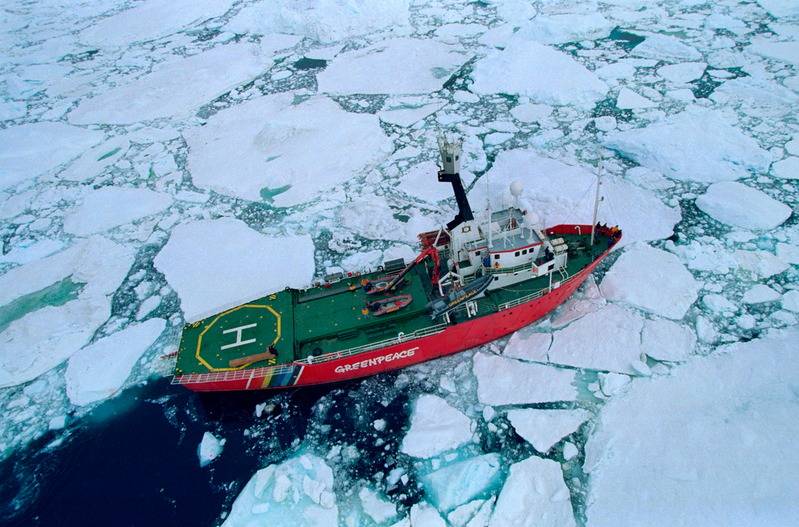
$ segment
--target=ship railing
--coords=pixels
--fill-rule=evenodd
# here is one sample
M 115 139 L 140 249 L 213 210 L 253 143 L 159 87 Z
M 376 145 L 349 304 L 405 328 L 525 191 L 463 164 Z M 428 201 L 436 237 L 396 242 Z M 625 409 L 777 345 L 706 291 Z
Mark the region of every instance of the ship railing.
M 392 345 L 407 342 L 439 333 L 445 329 L 448 324 L 442 323 L 426 328 L 421 329 L 408 334 L 399 334 L 395 337 L 376 342 L 339 351 L 324 354 L 317 356 L 311 356 L 294 362 L 309 365 L 343 358 L 386 347 Z
M 534 300 L 543 296 L 549 292 L 548 287 L 530 294 L 498 305 L 498 311 L 506 310 Z M 571 281 L 577 275 L 573 275 L 564 280 L 558 282 L 556 287 L 559 287 Z
M 194 374 L 177 375 L 172 378 L 171 384 L 179 384 L 184 385 L 189 384 L 206 383 L 227 382 L 247 379 L 264 377 L 270 374 L 274 376 L 293 371 L 294 367 L 293 364 L 284 364 L 286 365 L 268 366 L 250 369 L 218 371 L 219 372 L 209 372 Z

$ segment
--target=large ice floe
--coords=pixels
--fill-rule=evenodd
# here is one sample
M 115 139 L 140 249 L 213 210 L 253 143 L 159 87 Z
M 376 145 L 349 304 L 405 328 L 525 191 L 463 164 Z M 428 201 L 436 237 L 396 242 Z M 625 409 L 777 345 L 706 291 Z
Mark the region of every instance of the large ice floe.
M 380 128 L 378 120 L 372 115 L 348 113 L 333 101 L 319 95 L 297 103 L 292 95 L 281 94 L 262 98 L 216 113 L 205 126 L 189 129 L 185 135 L 190 151 L 188 164 L 195 185 L 254 201 L 264 200 L 279 206 L 288 206 L 306 202 L 372 167 L 390 154 L 391 143 Z M 330 130 L 339 127 L 349 130 L 348 134 L 331 134 Z
M 790 525 L 797 517 L 797 487 L 787 482 L 799 476 L 799 457 L 786 439 L 799 433 L 796 420 L 784 418 L 798 411 L 795 387 L 799 380 L 790 364 L 794 361 L 799 332 L 794 328 L 770 333 L 757 340 L 726 346 L 711 356 L 694 359 L 666 378 L 635 380 L 627 397 L 608 403 L 600 412 L 596 431 L 586 444 L 586 469 L 590 474 L 590 493 L 587 511 L 588 525 L 705 525 L 709 524 Z M 618 505 L 625 502 L 625 513 L 619 516 Z
M 85 514 L 107 504 L 120 524 L 142 523 L 140 503 L 163 504 L 164 517 L 185 519 L 188 509 L 224 525 L 323 525 L 415 527 L 470 527 L 532 525 L 799 525 L 799 464 L 790 440 L 797 435 L 795 355 L 799 317 L 799 7 L 786 0 L 696 2 L 467 0 L 148 1 L 8 2 L 0 19 L 0 389 L 0 522 L 91 523 Z M 300 287 L 334 271 L 359 271 L 418 253 L 416 235 L 451 220 L 456 208 L 449 186 L 436 182 L 437 135 L 464 138 L 463 179 L 474 212 L 511 205 L 510 182 L 524 184 L 518 203 L 546 224 L 592 223 L 596 174 L 603 173 L 597 222 L 622 228 L 622 243 L 560 308 L 525 329 L 479 348 L 387 375 L 306 391 L 218 397 L 215 403 L 150 378 L 166 375 L 184 324 L 285 287 Z M 126 449 L 126 474 L 100 489 L 75 468 L 92 466 L 111 434 L 94 432 L 115 420 L 139 449 Z M 185 493 L 171 494 L 169 468 L 138 472 L 162 458 L 198 471 L 179 482 Z M 140 438 L 159 429 L 158 442 Z

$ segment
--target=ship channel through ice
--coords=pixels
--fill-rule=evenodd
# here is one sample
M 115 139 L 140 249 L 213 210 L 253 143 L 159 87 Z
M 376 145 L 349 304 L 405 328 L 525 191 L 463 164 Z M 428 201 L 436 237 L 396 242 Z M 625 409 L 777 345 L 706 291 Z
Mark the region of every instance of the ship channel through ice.
M 786 0 L 698 2 L 625 0 L 557 2 L 396 0 L 371 4 L 354 0 L 216 1 L 210 3 L 41 0 L 4 5 L 0 106 L 0 519 L 9 524 L 88 522 L 91 499 L 129 524 L 152 518 L 120 497 L 146 496 L 155 517 L 189 525 L 244 525 L 261 522 L 301 525 L 597 525 L 620 524 L 619 509 L 631 525 L 743 523 L 794 525 L 799 518 L 799 459 L 789 445 L 797 434 L 794 361 L 799 313 L 799 228 L 796 221 L 799 172 L 799 7 Z M 439 133 L 463 138 L 463 177 L 474 211 L 513 205 L 510 181 L 524 183 L 523 198 L 546 224 L 592 222 L 592 182 L 604 155 L 600 222 L 624 228 L 622 245 L 578 292 L 551 315 L 503 340 L 409 369 L 321 390 L 203 401 L 163 382 L 184 324 L 270 290 L 301 286 L 337 272 L 358 272 L 419 253 L 415 236 L 451 220 L 458 208 L 434 177 Z M 78 466 L 90 466 L 124 442 L 132 465 L 101 486 Z M 178 486 L 164 466 L 197 472 Z

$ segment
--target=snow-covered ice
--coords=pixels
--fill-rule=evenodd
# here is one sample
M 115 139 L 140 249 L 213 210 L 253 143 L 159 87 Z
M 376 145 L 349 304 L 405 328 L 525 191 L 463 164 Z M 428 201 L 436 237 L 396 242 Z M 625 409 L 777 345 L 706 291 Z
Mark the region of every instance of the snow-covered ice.
M 145 188 L 131 188 L 103 187 L 87 195 L 81 204 L 65 217 L 63 227 L 65 232 L 79 236 L 85 236 L 97 233 L 147 217 L 162 212 L 172 204 L 172 198 L 168 195 L 152 191 Z
M 308 235 L 275 237 L 262 234 L 250 228 L 242 221 L 230 218 L 221 218 L 216 220 L 201 220 L 180 224 L 173 230 L 169 240 L 154 259 L 154 264 L 165 276 L 171 287 L 179 294 L 185 321 L 192 322 L 289 286 L 298 287 L 309 284 L 313 276 L 313 243 Z M 291 262 L 282 256 L 291 253 Z M 209 283 L 208 276 L 216 277 Z
M 267 2 L 263 2 L 246 5 L 226 24 L 225 29 L 240 34 L 249 34 L 270 35 L 276 33 L 284 33 L 295 34 L 325 43 L 331 43 L 360 35 L 377 31 L 387 27 L 398 29 L 409 24 L 409 0 L 387 0 L 378 4 L 356 0 L 290 0 L 277 5 Z
M 576 525 L 570 499 L 570 493 L 564 482 L 560 465 L 554 461 L 533 456 L 512 465 L 489 523 L 488 527 L 529 527 L 538 526 L 567 527 Z
M 636 312 L 615 303 L 611 303 L 596 312 L 587 315 L 554 334 L 552 345 L 547 352 L 548 361 L 555 364 L 628 374 L 636 374 L 632 366 L 633 362 L 638 361 L 642 352 L 641 343 L 641 335 L 644 324 L 644 318 Z
M 757 340 L 729 345 L 709 357 L 697 357 L 668 377 L 636 380 L 627 397 L 612 400 L 600 411 L 597 431 L 590 436 L 586 446 L 586 469 L 590 474 L 586 525 L 686 525 L 729 524 L 790 525 L 799 517 L 798 501 L 799 459 L 789 439 L 799 433 L 797 421 L 786 417 L 799 411 L 794 391 L 798 379 L 792 366 L 799 332 L 793 329 L 773 332 Z M 623 502 L 625 514 L 617 514 Z
M 149 74 L 83 101 L 69 115 L 69 121 L 73 124 L 92 124 L 99 123 L 122 124 L 139 122 L 174 116 L 188 117 L 202 105 L 219 96 L 236 86 L 251 80 L 272 64 L 271 57 L 262 57 L 249 44 L 229 44 L 186 58 L 178 57 Z
M 410 456 L 424 459 L 433 457 L 466 444 L 472 440 L 471 421 L 467 416 L 451 406 L 443 399 L 434 395 L 422 395 L 415 402 L 409 430 L 403 439 L 400 451 Z
M 727 122 L 719 112 L 698 110 L 683 112 L 672 118 L 645 127 L 610 134 L 606 137 L 605 145 L 640 164 L 677 180 L 709 183 L 739 179 L 748 175 L 750 170 L 763 172 L 767 171 L 771 161 L 769 153 L 760 147 L 755 140 Z
M 421 476 L 421 480 L 429 500 L 442 514 L 446 514 L 460 506 L 478 498 L 483 497 L 501 482 L 502 472 L 501 458 L 497 453 L 492 453 L 467 459 L 444 467 Z
M 690 273 L 675 255 L 640 244 L 624 252 L 600 283 L 601 293 L 609 300 L 618 301 L 654 314 L 676 320 L 682 319 L 696 299 L 699 285 Z
M 81 349 L 69 358 L 66 374 L 67 395 L 72 403 L 79 406 L 84 406 L 113 396 L 121 389 L 136 363 L 161 334 L 166 326 L 166 320 L 158 318 L 154 318 L 140 324 L 132 326 L 101 339 Z
M 403 94 L 432 92 L 440 89 L 449 76 L 465 61 L 465 57 L 459 53 L 457 48 L 431 40 L 406 39 L 387 40 L 371 46 L 341 55 L 318 76 L 319 91 L 323 93 L 336 94 Z
M 763 192 L 740 183 L 731 181 L 713 184 L 709 186 L 706 192 L 697 198 L 696 203 L 698 208 L 715 219 L 726 224 L 752 230 L 770 230 L 782 224 L 792 213 L 792 208 L 772 198 Z
M 0 333 L 0 346 L 3 350 L 0 361 L 0 386 L 12 386 L 32 380 L 63 362 L 91 341 L 95 332 L 111 315 L 111 296 L 118 288 L 133 263 L 134 256 L 131 249 L 95 235 L 53 255 L 10 270 L 0 277 L 0 306 L 9 306 L 12 302 L 60 283 L 72 290 L 63 303 L 39 304 L 20 313 L 21 317 L 11 319 L 6 329 Z
M 273 202 L 276 206 L 288 206 L 309 201 L 384 159 L 391 151 L 391 143 L 380 128 L 378 120 L 372 115 L 346 112 L 332 100 L 322 96 L 316 96 L 296 104 L 293 96 L 281 94 L 257 99 L 217 113 L 203 126 L 189 129 L 185 134 L 190 151 L 188 164 L 195 185 L 248 200 Z M 339 133 L 331 134 L 330 129 L 337 129 Z
M 532 41 L 514 38 L 501 50 L 492 50 L 487 56 L 476 63 L 472 73 L 474 80 L 472 90 L 478 94 L 507 93 L 523 95 L 538 103 L 561 106 L 571 104 L 581 107 L 590 107 L 608 92 L 608 86 L 593 73 L 567 55 L 548 46 Z
M 222 525 L 226 527 L 245 527 L 266 521 L 289 527 L 326 527 L 338 523 L 338 508 L 333 490 L 334 478 L 331 468 L 320 458 L 310 453 L 301 453 L 277 465 L 270 465 L 258 471 L 250 480 L 236 499 L 229 514 Z
M 0 189 L 5 189 L 23 181 L 35 178 L 77 157 L 86 150 L 102 141 L 104 136 L 102 132 L 57 122 L 36 122 L 0 130 Z
M 579 426 L 590 418 L 591 414 L 585 410 L 580 409 L 570 410 L 548 410 L 526 409 L 516 409 L 507 411 L 507 417 L 518 434 L 533 445 L 538 452 L 547 453 L 553 445 L 568 435 L 576 431 Z
M 200 467 L 204 467 L 216 460 L 223 450 L 226 440 L 225 438 L 219 439 L 210 432 L 206 431 L 203 435 L 202 439 L 198 447 L 197 453 L 200 465 Z
M 495 406 L 576 400 L 578 395 L 574 386 L 575 372 L 567 369 L 561 369 L 542 364 L 528 363 L 478 351 L 474 357 L 473 371 L 478 383 L 478 399 L 480 403 Z M 530 379 L 535 379 L 534 384 L 526 381 Z

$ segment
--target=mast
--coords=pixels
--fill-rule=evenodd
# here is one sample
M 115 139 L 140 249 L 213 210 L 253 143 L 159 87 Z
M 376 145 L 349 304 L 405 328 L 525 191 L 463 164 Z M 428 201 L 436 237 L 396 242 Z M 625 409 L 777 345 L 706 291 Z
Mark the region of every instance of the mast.
M 440 136 L 438 142 L 443 167 L 438 173 L 438 182 L 451 182 L 458 207 L 458 213 L 452 221 L 447 224 L 447 229 L 450 231 L 465 221 L 469 221 L 474 219 L 459 173 L 460 167 L 460 158 L 462 151 L 461 142 L 448 142 L 444 136 Z
M 597 219 L 598 208 L 600 200 L 600 195 L 601 176 L 603 160 L 604 148 L 600 153 L 600 160 L 598 168 L 597 179 L 597 184 L 595 201 L 593 215 L 593 220 L 591 226 L 591 236 L 590 247 L 594 244 Z

